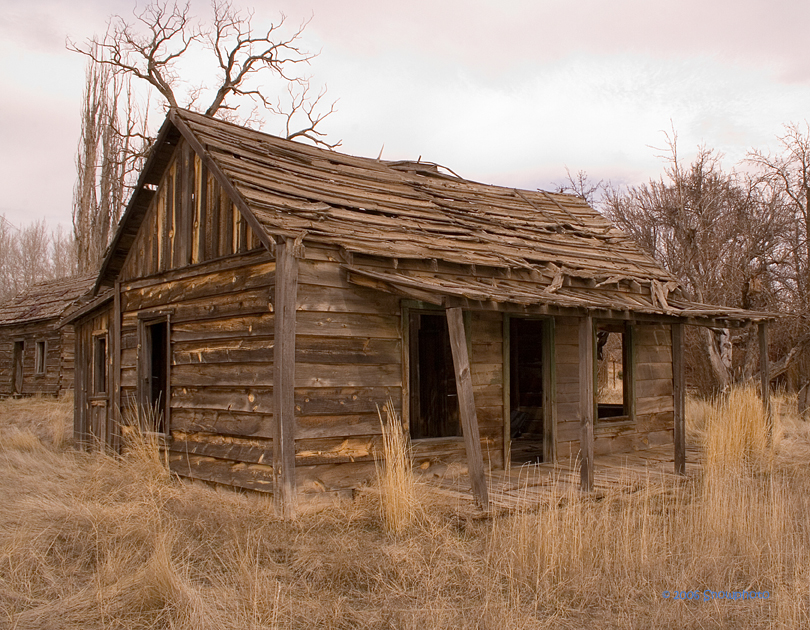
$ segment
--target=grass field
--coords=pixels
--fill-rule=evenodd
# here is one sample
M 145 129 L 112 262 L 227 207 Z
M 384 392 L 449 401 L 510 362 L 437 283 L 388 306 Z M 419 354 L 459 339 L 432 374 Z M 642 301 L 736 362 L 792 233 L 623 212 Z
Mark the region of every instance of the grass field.
M 271 504 L 263 498 L 180 481 L 166 472 L 154 450 L 141 448 L 121 459 L 77 452 L 70 447 L 70 403 L 48 400 L 4 401 L 0 408 L 0 626 L 11 628 L 196 628 L 791 628 L 810 627 L 810 426 L 790 412 L 789 400 L 777 410 L 778 421 L 771 451 L 758 401 L 751 392 L 738 391 L 722 400 L 689 404 L 689 433 L 706 447 L 706 471 L 701 478 L 666 489 L 652 483 L 632 494 L 609 493 L 596 499 L 574 493 L 559 495 L 555 508 L 488 519 L 437 504 L 426 487 L 411 483 L 406 461 L 391 467 L 399 481 L 382 479 L 380 494 L 366 493 L 356 501 L 286 523 L 276 517 Z M 708 593 L 767 593 L 768 598 L 706 599 Z

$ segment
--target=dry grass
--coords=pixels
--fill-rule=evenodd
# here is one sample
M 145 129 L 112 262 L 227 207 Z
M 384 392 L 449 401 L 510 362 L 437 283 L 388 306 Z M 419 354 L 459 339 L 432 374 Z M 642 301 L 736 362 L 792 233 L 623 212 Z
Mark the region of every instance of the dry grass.
M 382 436 L 382 450 L 381 457 L 375 458 L 377 477 L 377 485 L 380 495 L 380 509 L 382 521 L 389 531 L 398 534 L 409 528 L 416 518 L 418 509 L 417 482 L 413 472 L 413 462 L 410 442 L 394 406 L 393 401 L 389 399 L 384 407 L 385 417 L 378 407 Z
M 663 484 L 654 479 L 634 493 L 608 492 L 596 500 L 572 491 L 554 496 L 551 509 L 527 509 L 506 518 L 474 519 L 430 504 L 393 527 L 381 510 L 381 498 L 369 494 L 352 503 L 286 523 L 277 518 L 266 498 L 181 482 L 166 471 L 159 458 L 134 448 L 122 459 L 55 448 L 45 430 L 4 432 L 0 457 L 0 625 L 12 628 L 534 628 L 807 628 L 810 590 L 810 433 L 806 423 L 789 413 L 789 399 L 778 413 L 777 455 L 758 450 L 759 428 L 734 448 L 722 445 L 740 435 L 739 417 L 755 423 L 755 401 L 742 397 L 691 405 L 690 432 L 710 445 L 716 440 L 716 463 L 704 477 L 684 484 Z M 661 597 L 664 591 L 699 591 L 769 591 L 768 600 L 677 601 Z M 0 402 L 0 426 L 5 427 L 24 411 L 24 402 Z

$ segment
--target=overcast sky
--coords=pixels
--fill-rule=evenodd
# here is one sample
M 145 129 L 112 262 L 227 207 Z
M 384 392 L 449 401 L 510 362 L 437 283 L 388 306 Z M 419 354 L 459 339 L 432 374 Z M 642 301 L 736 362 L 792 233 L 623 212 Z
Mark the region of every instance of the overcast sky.
M 729 169 L 752 148 L 773 149 L 785 123 L 805 121 L 810 100 L 810 58 L 806 44 L 810 5 L 807 1 L 697 0 L 658 2 L 651 0 L 511 0 L 412 0 L 403 4 L 372 0 L 280 0 L 257 7 L 253 26 L 262 26 L 283 11 L 294 24 L 314 16 L 304 35 L 304 45 L 321 53 L 309 70 L 317 81 L 325 82 L 339 109 L 325 127 L 331 139 L 341 139 L 345 153 L 375 157 L 382 151 L 384 159 L 422 159 L 441 163 L 467 179 L 512 186 L 547 189 L 564 180 L 566 170 L 585 170 L 595 179 L 631 184 L 658 177 L 664 167 L 656 148 L 665 145 L 664 130 L 676 129 L 681 154 L 688 159 L 700 143 L 724 153 L 724 166 Z M 103 30 L 111 12 L 130 17 L 135 0 L 0 0 L 0 212 L 16 225 L 40 218 L 69 227 L 85 66 L 84 58 L 65 49 L 66 36 L 80 42 Z M 209 15 L 208 3 L 194 1 L 191 9 L 200 19 Z

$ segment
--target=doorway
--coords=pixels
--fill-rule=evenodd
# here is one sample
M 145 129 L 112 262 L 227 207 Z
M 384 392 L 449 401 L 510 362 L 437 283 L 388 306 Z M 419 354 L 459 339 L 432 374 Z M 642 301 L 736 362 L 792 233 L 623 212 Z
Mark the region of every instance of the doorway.
M 409 311 L 410 413 L 410 435 L 412 439 L 455 437 L 462 435 L 460 421 L 458 398 L 447 320 L 444 313 Z
M 514 463 L 539 463 L 545 461 L 547 449 L 545 443 L 548 430 L 546 414 L 546 363 L 545 321 L 536 319 L 508 318 L 509 350 L 509 394 L 511 458 Z
M 144 356 L 141 363 L 142 371 L 142 380 L 141 405 L 146 415 L 147 429 L 164 434 L 168 432 L 169 386 L 169 364 L 170 360 L 169 349 L 169 323 L 167 319 L 143 323 L 143 340 Z
M 13 343 L 12 365 L 11 390 L 12 395 L 17 396 L 22 394 L 23 384 L 23 369 L 24 347 L 24 341 L 20 340 Z

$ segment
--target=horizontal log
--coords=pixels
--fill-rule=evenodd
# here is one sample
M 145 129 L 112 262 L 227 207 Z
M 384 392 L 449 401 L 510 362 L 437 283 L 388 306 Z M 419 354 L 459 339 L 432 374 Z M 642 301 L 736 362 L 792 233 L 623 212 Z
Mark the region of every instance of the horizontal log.
M 299 283 L 296 301 L 298 311 L 342 313 L 356 313 L 382 315 L 398 315 L 400 311 L 399 298 L 393 295 L 374 290 L 353 285 L 343 288 Z
M 204 409 L 239 412 L 267 414 L 272 414 L 272 387 L 261 388 L 241 386 L 237 387 L 173 387 L 172 392 L 171 403 L 172 409 Z
M 193 409 L 177 408 L 173 406 L 171 413 L 171 426 L 172 430 L 188 433 L 194 433 L 201 432 L 232 436 L 239 436 L 261 438 L 273 438 L 273 422 L 272 415 L 268 414 L 233 411 L 227 411 L 204 409 Z
M 273 493 L 273 467 L 263 464 L 248 464 L 191 454 L 170 453 L 168 458 L 170 469 L 180 476 L 263 492 Z
M 672 379 L 672 367 L 671 363 L 646 363 L 648 364 L 636 365 L 636 380 L 649 380 Z
M 189 433 L 173 429 L 171 443 L 169 448 L 170 453 L 191 454 L 253 464 L 267 464 L 272 465 L 273 457 L 273 447 L 272 440 L 249 439 L 205 433 Z
M 643 414 L 637 416 L 637 424 L 639 432 L 647 432 L 665 430 L 672 430 L 674 426 L 674 410 Z
M 173 323 L 194 322 L 209 319 L 224 319 L 249 315 L 259 315 L 271 312 L 270 292 L 268 288 L 263 288 L 235 293 L 217 294 L 208 296 L 202 299 L 170 303 L 165 306 L 171 309 Z M 122 320 L 122 326 L 132 326 L 137 325 L 137 310 L 123 313 Z
M 172 357 L 173 365 L 218 364 L 263 363 L 272 363 L 274 354 L 274 342 L 272 337 L 268 338 L 230 339 L 207 342 L 197 341 L 174 343 Z
M 298 312 L 296 316 L 296 335 L 313 335 L 329 337 L 351 337 L 400 339 L 400 316 L 385 316 L 344 313 L 324 313 Z
M 376 474 L 375 462 L 364 462 L 342 463 L 335 464 L 331 463 L 307 466 L 296 466 L 295 474 L 298 493 L 319 493 L 342 489 L 356 488 L 374 479 Z
M 671 379 L 656 379 L 654 380 L 637 380 L 635 384 L 635 393 L 637 398 L 642 398 L 660 396 L 672 396 L 673 390 L 673 383 Z
M 503 368 L 501 365 L 479 364 L 471 364 L 470 371 L 473 387 L 480 386 L 493 386 L 502 385 L 503 381 Z
M 295 397 L 296 415 L 306 416 L 315 415 L 368 414 L 376 414 L 379 406 L 381 410 L 388 399 L 392 400 L 398 413 L 401 413 L 401 389 L 397 387 L 339 387 L 335 388 L 296 388 Z
M 265 262 L 199 275 L 195 275 L 185 278 L 179 277 L 171 281 L 133 289 L 123 289 L 121 296 L 123 313 L 157 308 L 181 302 L 234 293 L 270 286 L 274 283 L 275 262 Z
M 171 326 L 171 337 L 173 343 L 188 341 L 260 337 L 266 337 L 274 335 L 274 321 L 272 313 L 263 315 L 251 315 L 218 320 L 179 323 Z
M 636 400 L 635 409 L 636 415 L 639 416 L 646 414 L 666 412 L 674 410 L 674 397 L 670 395 L 668 396 L 661 396 L 649 398 L 640 398 Z
M 296 339 L 296 363 L 331 364 L 400 364 L 402 359 L 401 341 L 397 339 L 383 339 L 371 337 L 338 337 L 308 336 L 297 334 Z

